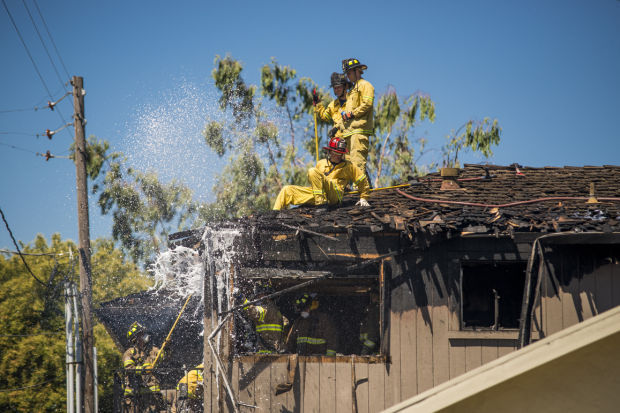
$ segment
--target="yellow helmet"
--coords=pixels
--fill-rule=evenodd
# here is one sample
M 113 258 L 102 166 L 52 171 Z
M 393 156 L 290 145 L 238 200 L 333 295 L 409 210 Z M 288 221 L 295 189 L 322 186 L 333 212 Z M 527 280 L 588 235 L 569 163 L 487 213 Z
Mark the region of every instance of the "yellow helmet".
M 145 333 L 146 331 L 145 327 L 136 321 L 134 321 L 127 333 L 127 338 L 129 342 L 134 342 L 137 336 L 141 333 Z

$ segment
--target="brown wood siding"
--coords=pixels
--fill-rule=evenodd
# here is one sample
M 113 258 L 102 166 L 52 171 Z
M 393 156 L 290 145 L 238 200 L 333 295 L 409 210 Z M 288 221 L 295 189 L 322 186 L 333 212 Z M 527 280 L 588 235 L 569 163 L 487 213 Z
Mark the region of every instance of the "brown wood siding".
M 589 245 L 579 246 L 570 245 L 549 247 L 545 253 L 546 261 L 542 268 L 541 292 L 534 311 L 534 322 L 532 326 L 532 333 L 540 333 L 542 338 L 585 320 L 612 308 L 620 304 L 620 294 L 617 290 L 620 286 L 620 252 L 617 246 L 609 245 Z

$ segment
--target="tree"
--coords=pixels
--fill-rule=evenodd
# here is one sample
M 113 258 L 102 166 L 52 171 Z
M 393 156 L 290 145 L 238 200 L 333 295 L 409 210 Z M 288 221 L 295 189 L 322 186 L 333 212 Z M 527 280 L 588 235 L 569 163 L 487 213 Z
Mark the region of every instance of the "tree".
M 212 77 L 220 95 L 218 100 L 221 112 L 208 119 L 202 132 L 205 142 L 218 157 L 229 159 L 212 189 L 216 200 L 208 205 L 194 202 L 192 191 L 177 181 L 162 183 L 154 173 L 143 173 L 127 166 L 122 153 L 109 153 L 108 143 L 91 137 L 88 142 L 88 175 L 94 181 L 93 192 L 99 194 L 99 204 L 104 214 L 111 214 L 113 219 L 112 236 L 135 261 L 148 264 L 157 252 L 165 248 L 167 235 L 173 232 L 199 227 L 214 220 L 245 216 L 269 209 L 279 190 L 286 184 L 307 185 L 307 169 L 314 164 L 315 148 L 312 90 L 316 90 L 321 100 L 327 104 L 331 98 L 330 93 L 320 89 L 312 79 L 300 76 L 292 67 L 279 64 L 274 58 L 260 69 L 260 85 L 250 85 L 243 79 L 243 64 L 230 56 L 215 56 Z M 375 134 L 370 140 L 368 163 L 369 178 L 376 188 L 405 182 L 436 169 L 440 162 L 445 166 L 458 165 L 458 156 L 465 150 L 478 151 L 486 157 L 491 155 L 491 147 L 499 143 L 501 131 L 496 120 L 468 121 L 448 137 L 448 141 L 443 147 L 443 162 L 437 159 L 427 163 L 419 162 L 425 155 L 439 148 L 431 147 L 429 139 L 416 133 L 421 123 L 435 121 L 435 104 L 428 95 L 420 92 L 402 97 L 391 87 L 383 94 L 377 97 L 375 111 Z M 319 120 L 317 126 L 320 136 L 325 136 L 329 125 Z
M 0 411 L 22 411 L 55 412 L 66 409 L 65 347 L 63 281 L 79 277 L 74 271 L 77 257 L 68 255 L 70 250 L 76 254 L 77 246 L 71 241 L 62 241 L 60 235 L 54 234 L 50 245 L 40 234 L 31 245 L 22 246 L 23 253 L 45 255 L 25 255 L 28 265 L 44 285 L 35 280 L 25 268 L 17 254 L 7 258 L 5 253 L 0 255 L 0 355 L 0 398 Z M 133 263 L 129 262 L 110 240 L 100 239 L 93 243 L 92 267 L 93 275 L 93 296 L 96 303 L 116 297 L 143 290 L 150 285 L 150 280 L 141 274 Z M 121 366 L 121 355 L 101 325 L 96 324 L 94 328 L 98 352 L 99 392 L 101 411 L 112 411 L 113 371 Z
M 205 224 L 199 218 L 211 219 L 218 213 L 212 208 L 193 201 L 193 193 L 188 187 L 175 180 L 167 183 L 161 182 L 156 174 L 142 172 L 128 166 L 125 156 L 119 152 L 110 152 L 109 142 L 90 136 L 87 141 L 87 173 L 92 183 L 92 193 L 98 196 L 98 201 L 102 214 L 111 214 L 113 219 L 112 230 L 113 239 L 119 242 L 121 247 L 135 262 L 147 265 L 154 258 L 155 254 L 167 247 L 167 237 L 170 233 L 191 228 L 191 226 Z M 74 146 L 70 153 L 74 156 Z
M 308 129 L 303 126 L 312 108 L 312 89 L 317 86 L 308 78 L 297 79 L 296 71 L 287 66 L 280 66 L 275 59 L 261 68 L 260 96 L 256 96 L 257 86 L 248 86 L 242 77 L 243 68 L 240 62 L 229 56 L 224 57 L 216 56 L 212 73 L 216 86 L 220 92 L 220 107 L 224 113 L 232 112 L 232 121 L 209 119 L 203 133 L 206 143 L 220 157 L 230 155 L 228 164 L 218 178 L 214 191 L 217 199 L 209 211 L 217 211 L 221 218 L 239 217 L 270 208 L 272 201 L 284 184 L 307 184 L 306 170 L 309 166 L 296 146 L 296 136 Z M 291 138 L 290 143 L 283 145 L 280 139 L 282 127 L 277 124 L 277 116 L 269 116 L 264 107 L 269 108 L 271 113 L 283 110 L 287 120 L 285 129 Z

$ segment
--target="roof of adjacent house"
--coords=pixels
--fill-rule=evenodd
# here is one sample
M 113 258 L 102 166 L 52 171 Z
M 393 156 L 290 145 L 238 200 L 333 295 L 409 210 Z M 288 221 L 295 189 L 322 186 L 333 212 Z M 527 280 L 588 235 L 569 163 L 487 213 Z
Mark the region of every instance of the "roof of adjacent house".
M 277 228 L 286 231 L 281 224 L 299 226 L 319 232 L 349 231 L 376 232 L 390 229 L 408 232 L 423 230 L 433 232 L 451 231 L 458 234 L 485 233 L 500 235 L 518 232 L 551 232 L 564 231 L 585 232 L 598 231 L 605 232 L 620 231 L 620 166 L 548 167 L 539 168 L 514 166 L 465 165 L 457 178 L 452 180 L 452 187 L 455 182 L 459 188 L 447 190 L 442 188 L 446 179 L 435 173 L 410 181 L 408 185 L 398 188 L 374 190 L 369 198 L 370 208 L 355 207 L 356 195 L 347 196 L 340 207 L 301 207 L 283 211 L 271 211 L 240 220 L 262 228 Z

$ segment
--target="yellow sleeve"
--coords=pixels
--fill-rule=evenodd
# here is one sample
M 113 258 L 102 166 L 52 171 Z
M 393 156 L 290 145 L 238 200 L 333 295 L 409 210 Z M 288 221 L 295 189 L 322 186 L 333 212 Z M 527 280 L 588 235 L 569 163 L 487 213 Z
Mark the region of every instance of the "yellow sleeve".
M 332 106 L 332 103 L 329 104 L 327 108 L 326 108 L 319 102 L 314 108 L 315 112 L 319 118 L 326 122 L 333 122 L 332 118 L 330 114 L 330 106 Z
M 358 118 L 363 116 L 367 114 L 373 108 L 374 100 L 374 87 L 367 81 L 359 81 L 357 87 L 359 91 L 360 95 L 360 105 L 352 111 L 354 118 Z
M 351 181 L 356 185 L 360 193 L 360 198 L 368 199 L 370 193 L 368 180 L 366 174 L 362 171 L 354 164 L 349 164 L 350 169 Z

